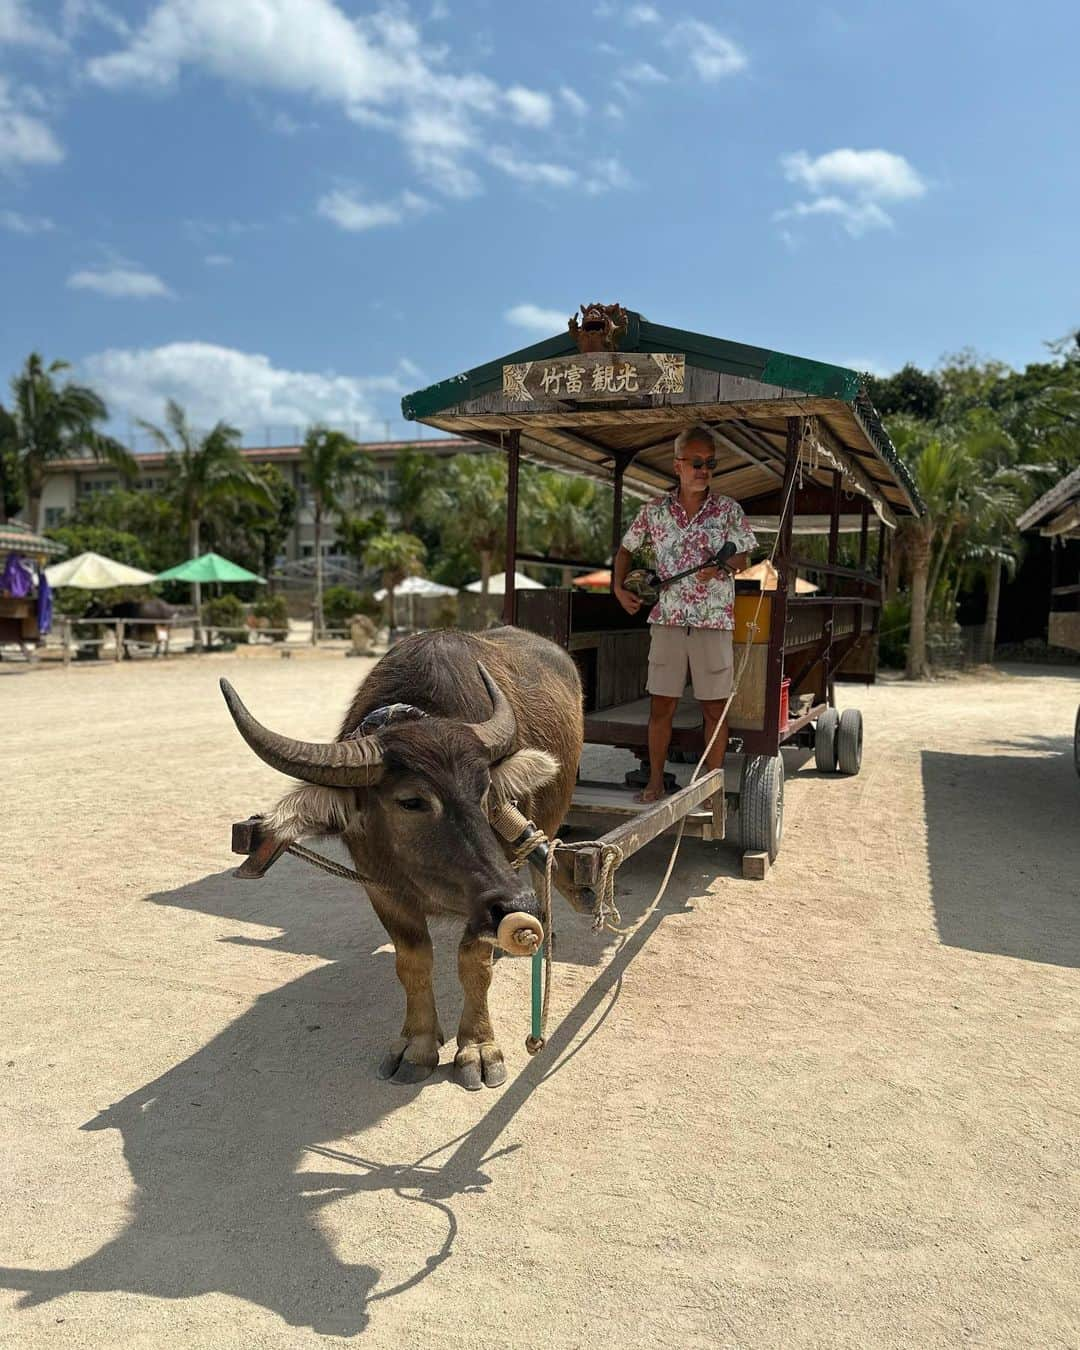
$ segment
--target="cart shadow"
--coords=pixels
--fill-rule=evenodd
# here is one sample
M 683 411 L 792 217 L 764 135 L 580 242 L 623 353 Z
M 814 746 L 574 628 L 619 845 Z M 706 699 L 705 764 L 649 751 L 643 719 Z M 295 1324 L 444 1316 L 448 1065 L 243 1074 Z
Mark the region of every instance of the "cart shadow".
M 333 1141 L 358 1139 L 402 1107 L 418 1110 L 422 1092 L 457 1091 L 446 1065 L 422 1085 L 400 1086 L 378 1081 L 373 1067 L 398 1027 L 402 997 L 382 928 L 358 888 L 285 858 L 256 886 L 220 872 L 171 892 L 150 895 L 149 902 L 284 930 L 266 940 L 246 934 L 222 940 L 323 957 L 328 963 L 258 997 L 249 1009 L 195 1053 L 83 1124 L 84 1131 L 119 1129 L 134 1189 L 123 1229 L 92 1254 L 64 1269 L 0 1268 L 0 1287 L 22 1291 L 17 1307 L 30 1308 L 74 1292 L 123 1292 L 170 1300 L 221 1292 L 268 1309 L 288 1324 L 342 1337 L 358 1336 L 369 1326 L 371 1305 L 417 1285 L 452 1257 L 458 1226 L 452 1198 L 492 1186 L 499 1160 L 515 1150 L 497 1148 L 499 1136 L 541 1083 L 584 1046 L 604 1022 L 620 993 L 622 974 L 664 917 L 684 907 L 673 899 L 657 907 L 618 949 L 550 1037 L 547 1047 L 503 1091 L 476 1099 L 484 1112 L 465 1135 L 442 1142 L 432 1136 L 432 1111 L 416 1114 L 416 1156 L 402 1161 L 375 1161 Z M 413 1213 L 396 1217 L 425 1235 L 410 1272 L 389 1287 L 378 1247 L 393 1200 L 430 1209 L 432 1224 L 418 1227 Z M 318 1221 L 321 1208 L 364 1193 L 373 1195 L 368 1232 L 351 1225 L 349 1251 L 369 1259 L 344 1262 Z M 560 960 L 583 959 L 599 943 L 584 923 L 566 927 Z M 438 999 L 446 1013 L 461 1001 L 452 972 L 437 970 Z M 670 892 L 683 895 L 691 876 L 673 877 Z
M 1029 737 L 1000 744 L 1000 754 L 970 755 L 923 751 L 922 768 L 932 900 L 940 939 L 947 945 L 1066 967 L 1080 967 L 1080 905 L 1076 883 L 1080 872 L 1080 835 L 1076 827 L 1078 788 L 1072 761 L 1072 738 Z

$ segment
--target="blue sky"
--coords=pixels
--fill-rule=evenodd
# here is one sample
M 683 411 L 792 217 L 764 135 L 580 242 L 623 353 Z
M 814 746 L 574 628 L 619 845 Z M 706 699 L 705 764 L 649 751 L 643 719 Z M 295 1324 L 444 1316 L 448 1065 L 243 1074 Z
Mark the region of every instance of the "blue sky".
M 316 418 L 345 425 L 364 437 L 407 434 L 399 413 L 400 394 L 554 332 L 581 301 L 617 300 L 657 321 L 882 373 L 968 346 L 1020 366 L 1080 321 L 1077 258 L 1080 10 L 1064 3 L 775 3 L 769 6 L 547 0 L 543 5 L 471 0 L 379 5 L 313 0 L 0 0 L 0 373 L 11 374 L 31 348 L 68 360 L 106 396 L 121 434 L 135 416 L 159 420 L 165 397 L 177 396 L 200 426 L 224 416 L 241 426 L 249 443 L 285 439 Z

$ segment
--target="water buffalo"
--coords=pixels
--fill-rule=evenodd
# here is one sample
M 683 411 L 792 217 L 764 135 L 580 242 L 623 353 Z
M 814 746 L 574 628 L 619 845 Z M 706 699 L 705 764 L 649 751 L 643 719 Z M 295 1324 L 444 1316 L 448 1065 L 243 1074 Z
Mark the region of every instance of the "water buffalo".
M 221 684 L 232 716 L 248 745 L 272 767 L 305 781 L 282 798 L 263 823 L 275 840 L 288 842 L 309 834 L 339 834 L 348 848 L 378 916 L 394 944 L 397 974 L 406 994 L 405 1024 L 380 1065 L 380 1075 L 407 1084 L 426 1078 L 438 1063 L 443 1036 L 435 1004 L 428 918 L 444 916 L 465 920 L 457 961 L 465 999 L 456 1041 L 455 1076 L 468 1089 L 499 1085 L 507 1076 L 487 1007 L 495 931 L 502 918 L 515 911 L 537 914 L 537 900 L 524 871 L 515 872 L 488 821 L 488 808 L 498 800 L 516 799 L 524 812 L 552 838 L 570 803 L 583 741 L 582 693 L 576 667 L 566 652 L 537 635 L 506 626 L 480 635 L 454 631 L 424 633 L 399 643 L 371 670 L 354 697 L 336 741 L 323 744 L 295 741 L 264 728 L 251 715 L 225 680 Z
M 119 601 L 110 603 L 94 602 L 85 612 L 84 617 L 98 619 L 138 619 L 165 622 L 175 617 L 180 609 L 158 598 L 152 597 L 147 599 Z

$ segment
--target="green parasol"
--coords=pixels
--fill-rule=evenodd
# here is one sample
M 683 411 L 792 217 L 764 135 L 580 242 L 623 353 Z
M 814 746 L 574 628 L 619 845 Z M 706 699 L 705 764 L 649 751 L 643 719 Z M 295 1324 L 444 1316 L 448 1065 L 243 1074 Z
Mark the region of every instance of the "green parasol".
M 254 582 L 265 585 L 265 579 L 215 553 L 209 552 L 197 558 L 186 561 L 158 574 L 156 581 L 173 580 L 195 583 L 222 582 Z

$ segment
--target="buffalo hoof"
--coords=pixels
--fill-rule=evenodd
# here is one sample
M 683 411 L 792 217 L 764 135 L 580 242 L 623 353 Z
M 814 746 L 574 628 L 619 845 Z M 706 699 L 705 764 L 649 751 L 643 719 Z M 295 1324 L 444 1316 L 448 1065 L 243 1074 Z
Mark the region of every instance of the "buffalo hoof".
M 398 1084 L 414 1084 L 422 1081 L 430 1076 L 439 1063 L 439 1048 L 443 1038 L 427 1035 L 409 1039 L 402 1037 L 395 1041 L 379 1065 L 378 1074 L 380 1078 L 390 1080 Z
M 455 1077 L 457 1082 L 468 1090 L 479 1090 L 482 1086 L 497 1087 L 506 1081 L 507 1073 L 501 1050 L 493 1041 L 481 1044 L 472 1043 L 460 1048 L 455 1058 Z

